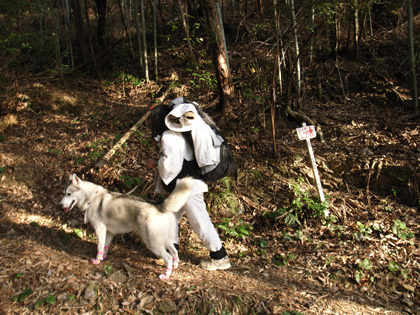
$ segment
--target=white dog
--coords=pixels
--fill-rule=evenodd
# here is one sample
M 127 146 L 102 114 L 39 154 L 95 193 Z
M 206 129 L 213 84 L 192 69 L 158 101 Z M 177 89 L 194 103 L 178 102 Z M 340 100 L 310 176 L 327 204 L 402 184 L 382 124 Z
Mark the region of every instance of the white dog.
M 175 238 L 177 221 L 174 213 L 179 211 L 189 196 L 195 180 L 189 177 L 182 179 L 176 186 L 175 190 L 159 205 L 155 205 L 138 198 L 110 191 L 100 186 L 81 179 L 74 174 L 69 174 L 70 181 L 64 191 L 64 196 L 60 203 L 66 212 L 70 210 L 75 206 L 84 212 L 85 223 L 90 222 L 94 228 L 98 239 L 97 250 L 97 256 L 91 263 L 98 264 L 106 257 L 108 249 L 114 235 L 134 231 L 138 231 L 147 247 L 156 255 L 164 260 L 166 268 L 165 273 L 160 275 L 160 279 L 168 279 L 172 272 L 178 265 L 178 253 L 173 243 Z

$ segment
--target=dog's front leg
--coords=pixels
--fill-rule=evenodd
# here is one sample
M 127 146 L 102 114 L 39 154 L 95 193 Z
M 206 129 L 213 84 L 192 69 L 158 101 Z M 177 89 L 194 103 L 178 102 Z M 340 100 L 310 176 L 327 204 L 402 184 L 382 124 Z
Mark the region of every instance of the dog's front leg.
M 169 279 L 171 275 L 174 268 L 174 263 L 175 261 L 171 255 L 165 250 L 165 251 L 160 253 L 160 255 L 163 259 L 165 263 L 165 273 L 161 274 L 159 277 L 160 279 L 165 280 Z M 178 262 L 176 259 L 176 264 L 178 264 Z
M 98 240 L 97 249 L 97 254 L 96 258 L 92 259 L 91 262 L 96 265 L 101 263 L 100 262 L 104 259 L 104 250 L 106 239 L 107 234 L 106 227 L 105 225 L 100 225 L 95 228 L 95 231 L 97 235 Z

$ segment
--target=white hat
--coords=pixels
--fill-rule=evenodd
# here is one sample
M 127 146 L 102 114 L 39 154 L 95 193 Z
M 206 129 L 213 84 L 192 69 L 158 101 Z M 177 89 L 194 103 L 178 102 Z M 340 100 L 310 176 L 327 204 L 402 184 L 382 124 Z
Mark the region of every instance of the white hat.
M 165 117 L 165 123 L 167 127 L 171 130 L 179 132 L 191 131 L 204 123 L 204 122 L 198 113 L 194 105 L 190 103 L 182 103 L 174 106 L 173 110 Z

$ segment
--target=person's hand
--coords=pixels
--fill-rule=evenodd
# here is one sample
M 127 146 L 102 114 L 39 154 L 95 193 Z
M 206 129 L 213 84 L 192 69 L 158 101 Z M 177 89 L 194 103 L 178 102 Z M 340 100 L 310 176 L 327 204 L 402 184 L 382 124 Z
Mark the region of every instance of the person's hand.
M 149 169 L 153 169 L 157 167 L 158 163 L 158 160 L 154 159 L 150 159 L 147 164 L 147 168 Z

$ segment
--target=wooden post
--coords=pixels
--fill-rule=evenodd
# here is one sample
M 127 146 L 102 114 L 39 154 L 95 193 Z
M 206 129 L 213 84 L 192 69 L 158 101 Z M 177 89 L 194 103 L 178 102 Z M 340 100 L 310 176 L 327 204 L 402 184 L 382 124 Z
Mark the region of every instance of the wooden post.
M 304 127 L 297 129 L 299 139 L 302 140 L 306 140 L 306 142 L 312 166 L 313 172 L 316 182 L 318 194 L 321 202 L 325 202 L 325 197 L 323 192 L 319 174 L 317 168 L 316 162 L 313 151 L 310 139 L 316 137 L 316 133 L 315 128 L 314 126 L 306 126 L 306 122 L 303 122 L 302 125 Z M 329 214 L 329 211 L 326 209 L 324 213 L 326 218 Z

